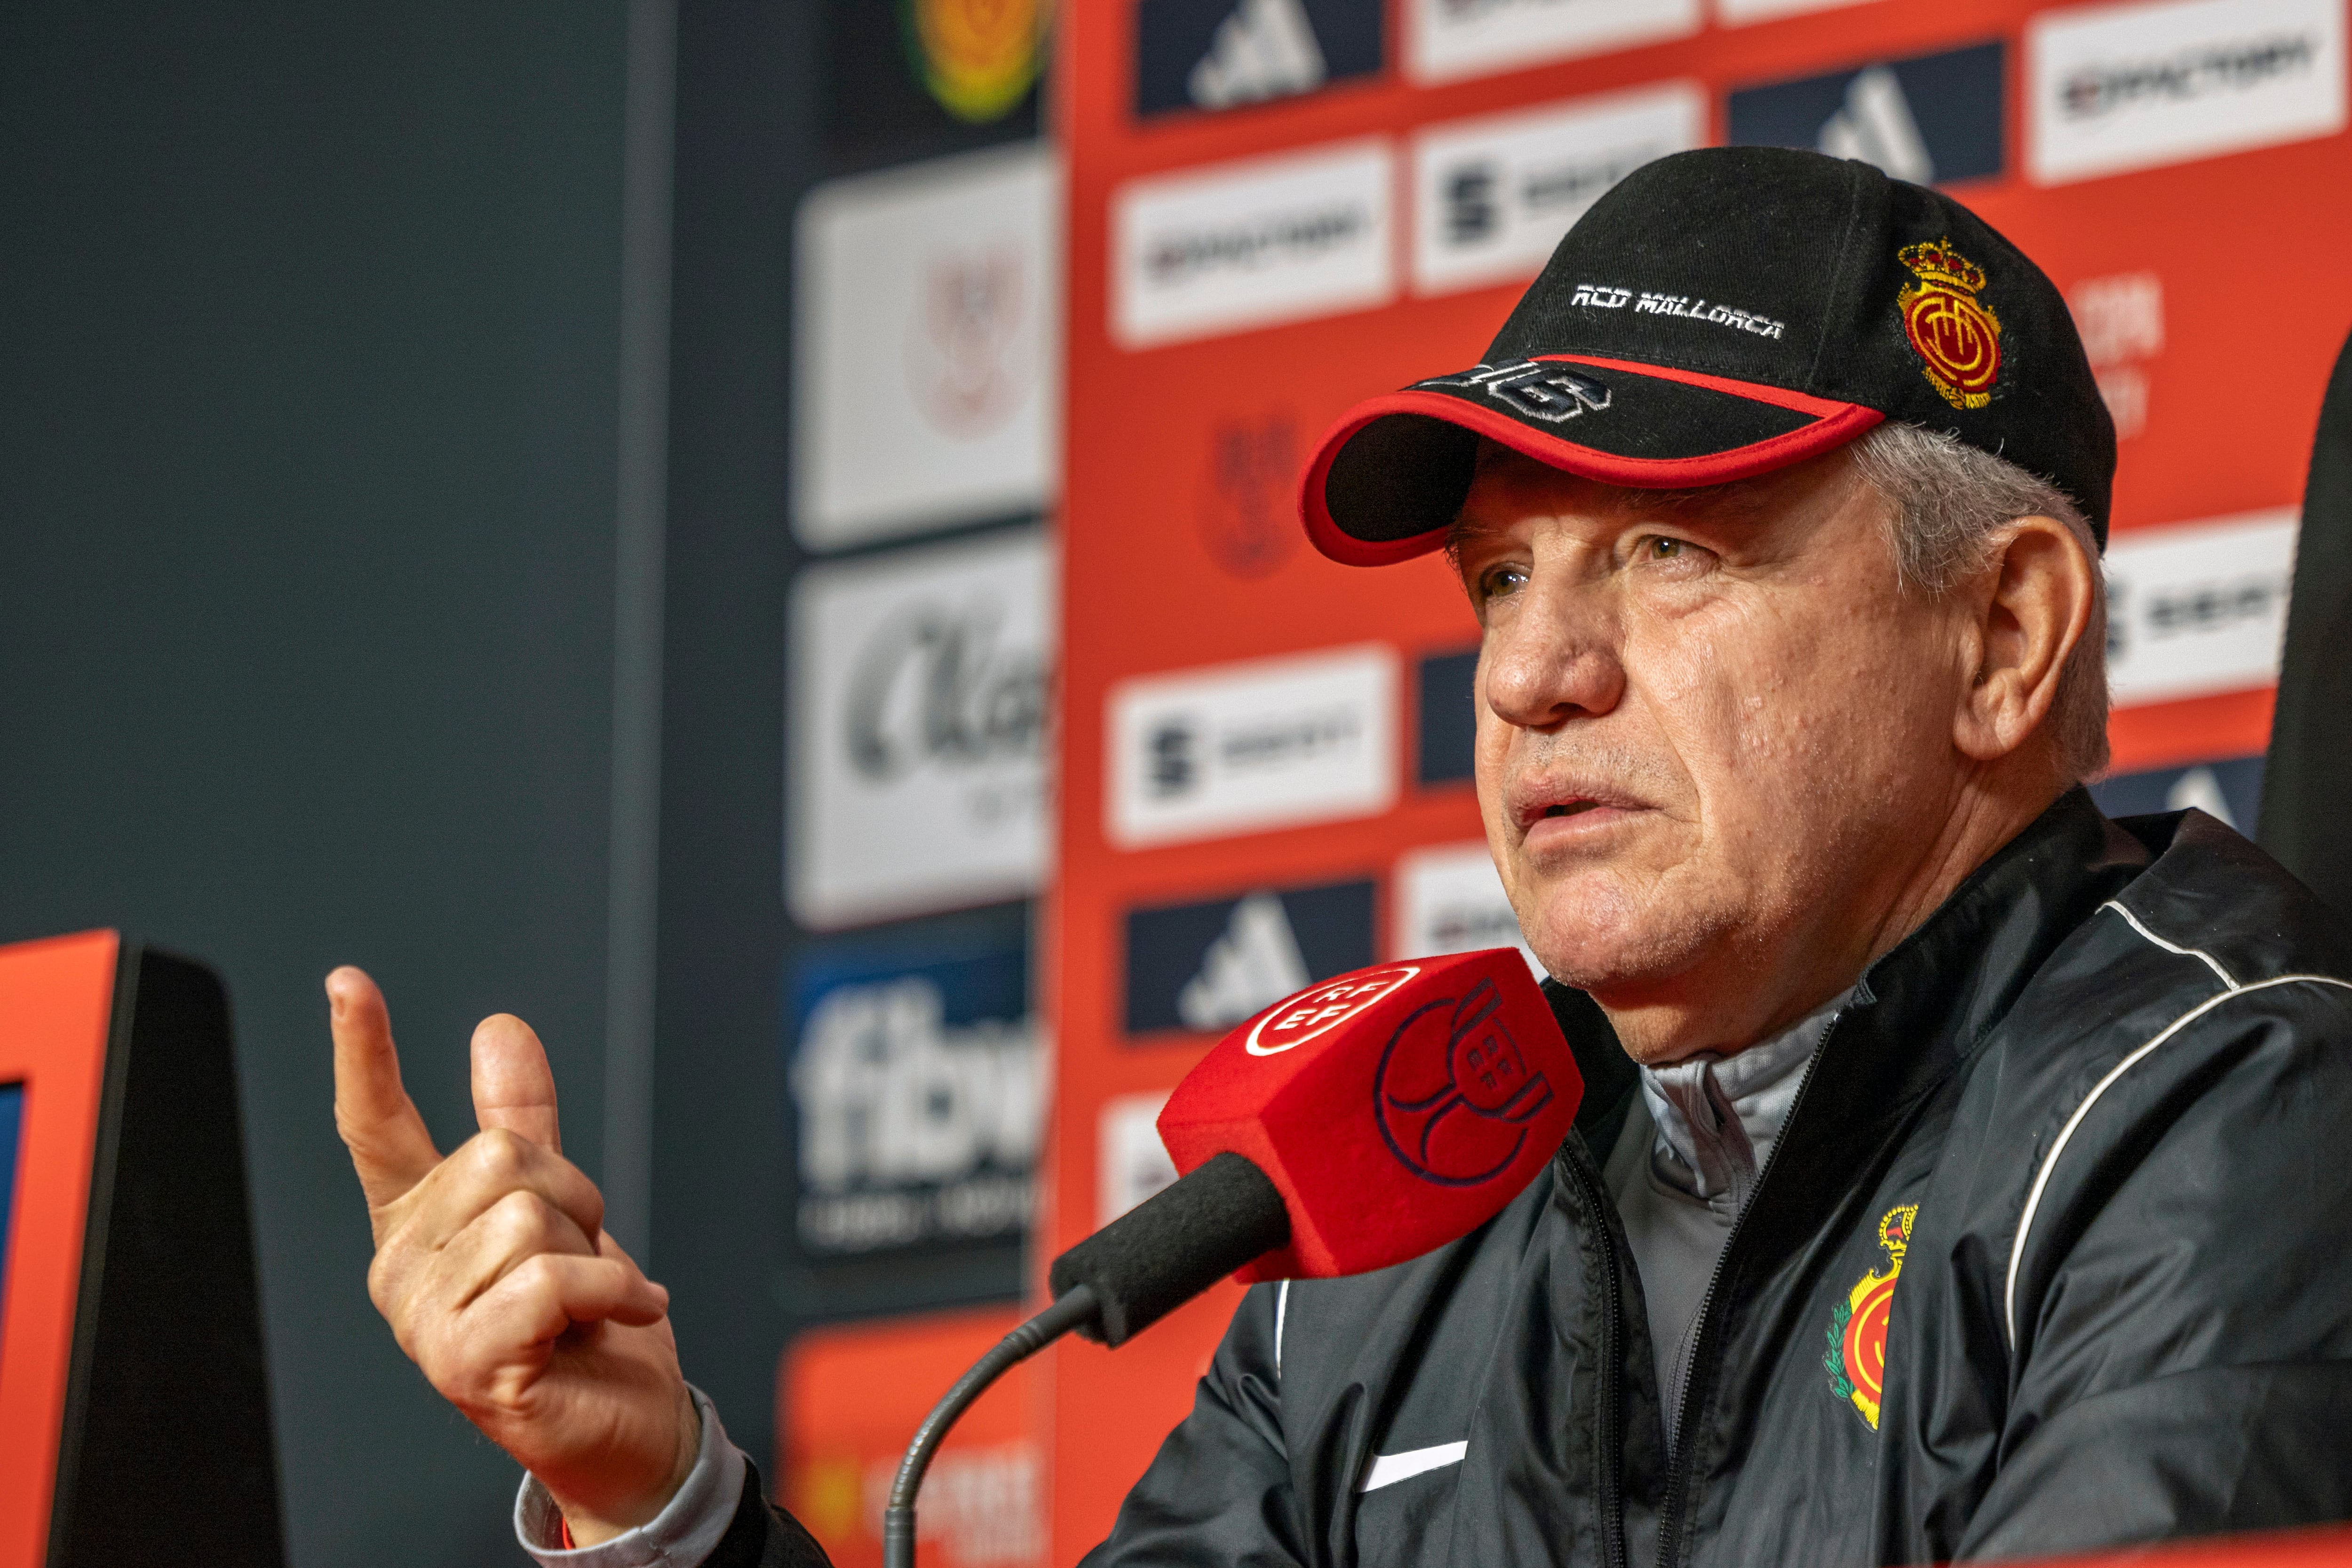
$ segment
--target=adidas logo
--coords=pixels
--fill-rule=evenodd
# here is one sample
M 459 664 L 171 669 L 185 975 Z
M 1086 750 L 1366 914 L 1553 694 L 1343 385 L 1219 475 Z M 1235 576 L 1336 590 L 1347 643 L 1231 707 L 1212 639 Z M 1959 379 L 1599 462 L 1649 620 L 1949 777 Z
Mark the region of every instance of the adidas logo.
M 1247 896 L 1235 904 L 1223 931 L 1205 951 L 1199 973 L 1183 984 L 1177 1000 L 1177 1014 L 1188 1028 L 1204 1031 L 1225 1030 L 1308 985 L 1312 981 L 1279 897 L 1263 890 Z
M 1207 53 L 1192 68 L 1187 79 L 1192 102 L 1204 109 L 1219 109 L 1308 91 L 1325 82 L 1327 62 L 1300 0 L 1243 0 L 1217 28 Z
M 1924 185 L 1934 183 L 1936 167 L 1897 77 L 1885 66 L 1873 66 L 1858 73 L 1847 86 L 1844 105 L 1821 126 L 1816 148 L 1827 155 L 1869 163 L 1891 176 Z

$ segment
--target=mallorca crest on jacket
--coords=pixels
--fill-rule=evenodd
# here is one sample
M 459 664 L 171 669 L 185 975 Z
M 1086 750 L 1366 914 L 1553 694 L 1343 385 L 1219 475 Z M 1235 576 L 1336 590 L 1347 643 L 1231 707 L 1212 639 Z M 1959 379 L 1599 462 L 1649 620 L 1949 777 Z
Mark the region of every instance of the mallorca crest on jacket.
M 1921 360 L 1927 379 L 1954 408 L 1983 408 L 1990 400 L 2000 363 L 2000 324 L 1992 310 L 1977 298 L 1988 282 L 1986 271 L 1956 250 L 1948 237 L 1902 247 L 1896 257 L 1916 279 L 1899 292 L 1897 300 L 1907 342 Z
M 1823 1359 L 1832 1394 L 1850 1403 L 1874 1431 L 1879 1425 L 1891 1305 L 1916 1220 L 1917 1205 L 1896 1205 L 1881 1218 L 1876 1235 L 1887 1258 L 1884 1269 L 1869 1271 L 1834 1309 L 1827 1333 L 1828 1348 Z

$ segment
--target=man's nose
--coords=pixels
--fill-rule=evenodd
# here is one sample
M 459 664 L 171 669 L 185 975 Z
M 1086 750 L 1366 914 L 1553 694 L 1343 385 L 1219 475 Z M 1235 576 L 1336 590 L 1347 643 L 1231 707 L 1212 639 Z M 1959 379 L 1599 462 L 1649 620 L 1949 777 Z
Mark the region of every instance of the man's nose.
M 1484 703 L 1502 721 L 1520 728 L 1545 729 L 1577 717 L 1598 717 L 1614 709 L 1625 690 L 1624 670 L 1617 654 L 1612 618 L 1590 592 L 1568 587 L 1547 592 L 1531 586 L 1518 614 L 1489 633 L 1479 672 Z

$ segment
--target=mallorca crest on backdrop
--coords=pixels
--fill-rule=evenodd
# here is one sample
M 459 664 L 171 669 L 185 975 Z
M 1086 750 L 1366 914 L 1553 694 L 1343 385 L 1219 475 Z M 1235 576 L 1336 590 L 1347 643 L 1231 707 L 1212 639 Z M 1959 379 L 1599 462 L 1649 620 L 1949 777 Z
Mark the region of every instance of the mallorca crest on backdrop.
M 1051 7 L 1048 0 L 901 0 L 901 15 L 911 67 L 935 100 L 958 118 L 979 125 L 997 120 L 1020 104 L 1042 70 Z
M 1916 1220 L 1916 1204 L 1889 1209 L 1879 1223 L 1877 1236 L 1887 1260 L 1884 1269 L 1869 1271 L 1834 1309 L 1827 1333 L 1828 1348 L 1822 1361 L 1833 1396 L 1849 1402 L 1874 1431 L 1878 1429 L 1892 1300 Z

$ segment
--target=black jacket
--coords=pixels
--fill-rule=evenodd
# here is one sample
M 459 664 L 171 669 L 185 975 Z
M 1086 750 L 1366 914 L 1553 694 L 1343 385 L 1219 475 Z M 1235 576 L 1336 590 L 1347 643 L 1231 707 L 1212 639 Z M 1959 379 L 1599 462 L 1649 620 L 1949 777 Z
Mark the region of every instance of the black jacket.
M 2111 824 L 2076 790 L 1984 864 L 1923 928 L 1872 966 L 1826 1037 L 1706 1298 L 1682 1412 L 1662 1412 L 1638 1285 L 1598 1164 L 1624 1121 L 1637 1076 L 1588 999 L 1552 988 L 1588 1084 L 1576 1131 L 1530 1190 L 1470 1237 L 1379 1275 L 1253 1289 L 1179 1426 L 1129 1499 L 1091 1568 L 1181 1564 L 1817 1566 L 2026 1556 L 2177 1536 L 2352 1518 L 2352 982 L 2347 930 L 2258 849 L 2197 812 Z

